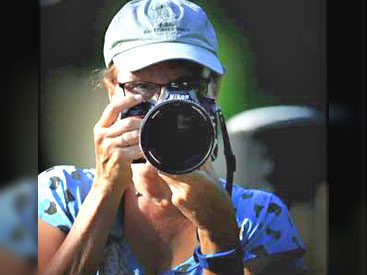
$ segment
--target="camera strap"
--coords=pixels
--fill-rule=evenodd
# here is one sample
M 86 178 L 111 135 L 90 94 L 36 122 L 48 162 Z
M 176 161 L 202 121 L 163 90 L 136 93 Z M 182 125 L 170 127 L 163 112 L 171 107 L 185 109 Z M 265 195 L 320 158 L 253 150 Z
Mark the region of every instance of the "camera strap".
M 223 113 L 219 107 L 220 106 L 216 106 L 219 121 L 223 138 L 224 152 L 227 168 L 226 186 L 226 190 L 231 198 L 232 192 L 233 178 L 235 170 L 236 170 L 236 159 L 234 154 L 233 154 L 227 130 L 225 123 L 225 119 Z

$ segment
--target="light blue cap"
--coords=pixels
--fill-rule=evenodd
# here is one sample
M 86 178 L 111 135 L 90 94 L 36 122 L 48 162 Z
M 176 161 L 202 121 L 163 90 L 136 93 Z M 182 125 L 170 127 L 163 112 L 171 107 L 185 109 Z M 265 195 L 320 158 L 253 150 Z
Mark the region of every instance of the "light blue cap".
M 133 0 L 124 5 L 113 18 L 109 25 L 105 34 L 104 49 L 104 56 L 106 68 L 112 60 L 117 68 L 123 68 L 129 71 L 135 71 L 159 62 L 175 59 L 184 59 L 198 63 L 220 74 L 224 73 L 223 67 L 217 56 L 218 46 L 215 30 L 210 22 L 206 13 L 200 6 L 191 2 L 182 0 Z

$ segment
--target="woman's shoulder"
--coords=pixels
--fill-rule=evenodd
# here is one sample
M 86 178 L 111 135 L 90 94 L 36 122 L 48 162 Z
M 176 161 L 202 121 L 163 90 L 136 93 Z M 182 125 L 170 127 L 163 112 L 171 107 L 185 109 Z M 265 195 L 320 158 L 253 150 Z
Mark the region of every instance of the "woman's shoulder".
M 95 169 L 93 168 L 83 168 L 79 166 L 73 165 L 55 165 L 39 173 L 38 178 L 39 180 L 43 180 L 45 178 L 51 179 L 53 177 L 58 177 L 61 179 L 72 181 L 86 179 L 93 179 L 95 173 Z
M 81 189 L 81 187 L 85 191 L 89 190 L 93 182 L 95 172 L 95 168 L 83 168 L 73 165 L 57 165 L 41 172 L 38 176 L 38 185 L 39 191 L 51 190 L 52 191 L 63 190 L 65 193 L 67 189 L 71 190 L 76 188 Z
M 279 196 L 274 193 L 270 191 L 260 189 L 248 188 L 235 184 L 234 183 L 232 194 L 232 202 L 236 212 L 236 217 L 238 222 L 242 223 L 245 221 L 252 222 L 250 223 L 261 225 L 268 223 L 269 221 L 274 222 L 278 221 L 283 223 L 285 219 L 293 226 L 293 224 L 289 216 L 289 212 L 287 206 Z
M 272 192 L 267 190 L 251 188 L 247 188 L 237 184 L 233 184 L 232 195 L 232 201 L 234 206 L 241 206 L 246 205 L 248 210 L 248 206 L 251 205 L 255 208 L 257 208 L 259 212 L 265 208 L 269 213 L 273 213 L 279 215 L 282 210 L 287 207 L 279 196 Z M 259 216 L 260 213 L 256 214 L 255 212 L 255 216 Z
M 70 228 L 78 213 L 81 205 L 92 187 L 95 170 L 92 168 L 83 168 L 73 165 L 57 165 L 41 172 L 38 176 L 38 217 L 52 225 L 58 227 L 64 231 L 66 231 Z

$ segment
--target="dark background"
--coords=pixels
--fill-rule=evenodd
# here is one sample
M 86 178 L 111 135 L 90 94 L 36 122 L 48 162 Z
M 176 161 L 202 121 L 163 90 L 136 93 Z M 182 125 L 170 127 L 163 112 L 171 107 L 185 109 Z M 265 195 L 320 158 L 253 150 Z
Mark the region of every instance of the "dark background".
M 329 112 L 328 139 L 328 180 L 330 188 L 329 206 L 330 210 L 330 274 L 362 274 L 365 266 L 364 242 L 364 219 L 353 219 L 356 208 L 360 203 L 365 204 L 365 12 L 365 1 L 328 1 L 326 6 L 318 1 L 244 1 L 219 1 L 243 28 L 245 34 L 251 38 L 252 46 L 258 54 L 256 61 L 256 74 L 263 87 L 272 87 L 274 94 L 291 103 L 308 103 Z M 102 1 L 71 0 L 62 2 L 53 7 L 46 7 L 47 15 L 39 9 L 37 3 L 23 2 L 8 2 L 2 13 L 10 15 L 1 17 L 2 35 L 2 60 L 1 119 L 3 126 L 1 130 L 0 171 L 1 182 L 5 184 L 11 180 L 24 175 L 36 175 L 42 167 L 42 154 L 38 154 L 37 134 L 38 130 L 38 121 L 42 118 L 38 114 L 38 78 L 42 78 L 44 72 L 54 67 L 69 64 L 82 64 L 95 57 L 97 43 L 91 45 L 89 37 L 94 35 L 93 13 Z M 314 49 L 315 33 L 306 30 L 311 27 L 318 30 L 316 38 L 326 36 L 326 51 L 312 57 L 295 46 L 288 39 L 290 32 L 305 31 L 305 40 L 309 50 Z M 305 18 L 293 18 L 297 21 L 289 28 L 287 18 L 300 9 L 305 12 Z M 302 71 L 302 66 L 314 68 L 312 75 L 305 75 Z M 55 9 L 63 9 L 62 21 L 57 20 Z M 326 54 L 327 70 L 323 72 L 323 65 L 319 62 Z M 268 64 L 274 64 L 283 63 L 282 70 L 275 70 Z M 294 90 L 293 86 L 302 81 L 303 90 Z M 327 96 L 322 92 L 324 88 L 323 79 L 326 75 Z M 43 16 L 47 16 L 48 26 L 40 24 Z M 53 39 L 46 42 L 43 38 L 52 34 Z M 326 18 L 321 14 L 326 7 Z M 297 97 L 297 92 L 308 97 Z M 362 215 L 357 217 L 364 217 L 364 209 Z

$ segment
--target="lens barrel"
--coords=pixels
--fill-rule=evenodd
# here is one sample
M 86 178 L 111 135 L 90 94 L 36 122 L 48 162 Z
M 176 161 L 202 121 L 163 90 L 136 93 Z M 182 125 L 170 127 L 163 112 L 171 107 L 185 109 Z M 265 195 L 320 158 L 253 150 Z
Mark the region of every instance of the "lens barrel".
M 172 174 L 181 174 L 190 172 L 196 169 L 202 165 L 212 153 L 215 146 L 215 130 L 210 118 L 205 109 L 195 102 L 187 100 L 175 99 L 163 101 L 151 108 L 144 118 L 142 123 L 140 135 L 140 145 L 145 158 L 151 164 L 161 171 Z

